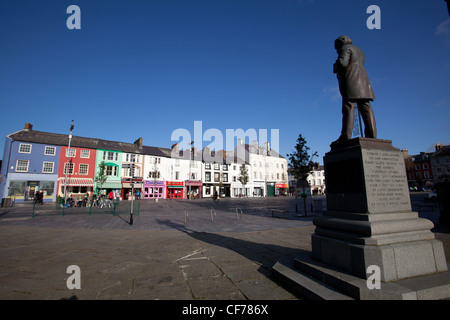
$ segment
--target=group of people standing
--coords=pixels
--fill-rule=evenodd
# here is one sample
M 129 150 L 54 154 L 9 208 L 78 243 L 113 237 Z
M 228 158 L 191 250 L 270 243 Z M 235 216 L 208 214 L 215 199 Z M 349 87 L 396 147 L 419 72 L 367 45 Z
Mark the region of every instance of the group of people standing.
M 34 203 L 38 203 L 42 205 L 43 203 L 43 199 L 44 195 L 43 191 L 38 191 L 40 190 L 36 191 L 34 199 Z

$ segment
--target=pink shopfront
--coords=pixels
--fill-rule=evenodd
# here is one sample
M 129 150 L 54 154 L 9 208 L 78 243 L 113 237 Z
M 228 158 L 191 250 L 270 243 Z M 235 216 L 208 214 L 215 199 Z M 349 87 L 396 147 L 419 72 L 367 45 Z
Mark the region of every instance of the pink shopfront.
M 164 199 L 166 198 L 165 191 L 165 181 L 161 181 L 145 180 L 143 186 L 143 190 L 142 195 L 143 199 Z

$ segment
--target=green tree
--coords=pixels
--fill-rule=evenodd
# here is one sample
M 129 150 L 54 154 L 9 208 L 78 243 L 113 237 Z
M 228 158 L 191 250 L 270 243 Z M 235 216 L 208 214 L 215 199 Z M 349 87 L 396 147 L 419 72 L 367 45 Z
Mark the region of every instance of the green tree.
M 239 175 L 237 179 L 243 186 L 244 192 L 244 196 L 246 196 L 246 191 L 245 186 L 249 181 L 248 170 L 245 165 L 246 164 L 242 164 L 240 167 L 240 171 Z
M 314 157 L 318 156 L 318 152 L 315 152 L 310 155 L 309 152 L 310 149 L 307 145 L 306 139 L 299 134 L 294 150 L 291 154 L 287 154 L 289 161 L 289 166 L 294 177 L 297 181 L 301 181 L 303 188 L 303 192 L 302 197 L 304 200 L 304 204 L 305 216 L 307 215 L 306 206 L 306 194 L 305 190 L 307 178 L 312 171 L 315 164 L 313 160 Z
M 95 178 L 95 182 L 100 186 L 98 194 L 100 195 L 103 185 L 106 182 L 107 178 L 106 171 L 106 166 L 104 161 L 103 161 L 99 164 L 98 168 L 98 172 Z

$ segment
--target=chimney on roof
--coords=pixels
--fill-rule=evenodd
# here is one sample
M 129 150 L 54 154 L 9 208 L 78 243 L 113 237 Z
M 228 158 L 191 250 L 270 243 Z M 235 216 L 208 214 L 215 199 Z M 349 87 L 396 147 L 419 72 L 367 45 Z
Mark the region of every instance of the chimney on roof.
M 437 151 L 443 148 L 443 144 L 436 144 L 435 147 L 435 151 Z
M 32 130 L 33 125 L 29 123 L 25 123 L 24 129 L 27 130 Z
M 143 145 L 143 141 L 142 137 L 141 137 L 137 139 L 134 143 L 139 149 L 142 149 Z

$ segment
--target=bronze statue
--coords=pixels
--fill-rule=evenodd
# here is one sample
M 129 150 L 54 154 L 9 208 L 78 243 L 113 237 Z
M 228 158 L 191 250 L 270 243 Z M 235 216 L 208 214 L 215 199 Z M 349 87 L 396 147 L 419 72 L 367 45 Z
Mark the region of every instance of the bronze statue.
M 337 74 L 339 85 L 339 89 L 342 96 L 342 130 L 340 136 L 333 144 L 342 142 L 351 139 L 354 117 L 354 109 L 356 104 L 363 119 L 365 128 L 364 133 L 366 138 L 376 138 L 377 133 L 375 119 L 370 103 L 375 99 L 374 93 L 364 66 L 365 58 L 363 51 L 358 47 L 352 44 L 352 40 L 347 36 L 341 36 L 335 40 L 335 47 L 339 56 L 333 66 L 333 72 Z

